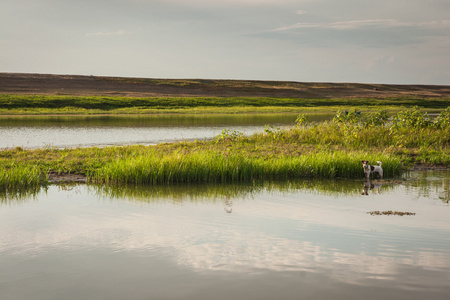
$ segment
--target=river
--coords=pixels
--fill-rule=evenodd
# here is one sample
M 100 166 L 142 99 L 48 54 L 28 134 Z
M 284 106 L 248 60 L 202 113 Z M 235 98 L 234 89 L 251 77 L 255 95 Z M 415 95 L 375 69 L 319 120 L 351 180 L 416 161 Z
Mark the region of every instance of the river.
M 274 126 L 275 129 L 294 125 L 298 114 L 219 114 L 213 115 L 149 115 L 121 116 L 48 116 L 0 117 L 0 148 L 11 148 L 15 147 L 32 148 L 54 147 L 59 148 L 65 148 L 136 144 L 151 145 L 166 142 L 200 140 L 210 139 L 218 135 L 225 129 L 232 131 L 238 131 L 248 135 L 265 130 L 266 125 Z M 331 119 L 334 114 L 308 114 L 308 121 L 321 121 Z
M 0 291 L 3 299 L 225 299 L 450 299 L 450 172 L 429 171 L 406 174 L 404 178 L 377 183 L 364 190 L 364 180 L 305 180 L 286 182 L 265 182 L 237 185 L 141 186 L 51 185 L 47 188 L 0 196 Z M 372 215 L 376 211 L 408 212 L 412 215 Z

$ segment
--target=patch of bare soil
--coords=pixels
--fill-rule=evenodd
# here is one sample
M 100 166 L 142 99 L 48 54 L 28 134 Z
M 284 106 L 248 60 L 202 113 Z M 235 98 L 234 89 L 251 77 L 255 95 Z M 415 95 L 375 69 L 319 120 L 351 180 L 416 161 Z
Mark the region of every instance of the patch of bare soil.
M 49 183 L 86 183 L 87 179 L 85 176 L 77 174 L 55 173 L 51 173 L 48 175 L 48 179 Z
M 182 97 L 186 96 L 209 97 L 282 97 L 305 98 L 365 98 L 370 97 L 377 98 L 415 96 L 425 98 L 450 98 L 450 86 L 420 85 L 397 85 L 342 83 L 314 83 L 270 81 L 222 80 L 178 79 L 157 79 L 114 77 L 81 76 L 75 75 L 59 75 L 16 73 L 0 73 L 0 94 L 64 95 L 85 96 L 112 96 L 135 97 Z
M 413 216 L 417 214 L 413 212 L 408 212 L 394 211 L 388 210 L 390 211 L 374 211 L 368 212 L 368 214 L 373 215 L 386 215 L 391 216 L 389 215 L 406 216 Z

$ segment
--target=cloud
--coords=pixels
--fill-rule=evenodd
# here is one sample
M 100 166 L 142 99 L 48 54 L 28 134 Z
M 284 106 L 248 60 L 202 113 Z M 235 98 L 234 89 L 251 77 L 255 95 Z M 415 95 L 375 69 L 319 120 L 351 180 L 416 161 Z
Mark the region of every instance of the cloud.
M 428 29 L 446 29 L 450 28 L 450 20 L 443 20 L 427 22 L 404 22 L 394 19 L 376 19 L 372 20 L 356 20 L 336 22 L 326 23 L 298 23 L 291 25 L 277 28 L 272 31 L 287 31 L 295 29 L 308 28 L 330 29 L 339 30 L 351 30 L 371 28 L 383 28 L 414 27 Z
M 296 13 L 298 15 L 303 15 L 307 13 L 305 10 L 297 10 Z
M 439 20 L 423 22 L 409 22 L 396 19 L 368 19 L 366 20 L 354 20 L 334 22 L 301 22 L 272 29 L 267 31 L 255 34 L 253 35 L 269 39 L 284 40 L 314 47 L 325 47 L 329 48 L 339 45 L 357 45 L 363 47 L 375 48 L 428 43 L 442 37 L 450 37 L 450 20 Z
M 119 36 L 127 34 L 128 32 L 124 30 L 120 30 L 116 31 L 102 31 L 98 32 L 86 33 L 86 37 L 103 36 Z

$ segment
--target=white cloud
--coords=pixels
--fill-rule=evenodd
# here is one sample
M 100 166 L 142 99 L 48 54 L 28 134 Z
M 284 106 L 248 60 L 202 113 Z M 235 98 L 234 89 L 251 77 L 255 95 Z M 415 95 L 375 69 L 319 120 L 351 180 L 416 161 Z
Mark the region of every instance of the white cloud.
M 88 33 L 86 33 L 86 37 L 101 36 L 119 36 L 127 34 L 128 32 L 124 30 L 120 30 L 116 31 L 103 31 Z
M 303 28 L 315 28 L 326 29 L 345 30 L 349 30 L 365 28 L 378 28 L 401 27 L 415 27 L 431 29 L 445 29 L 450 27 L 450 20 L 441 20 L 426 22 L 404 22 L 394 19 L 376 19 L 372 20 L 356 20 L 336 22 L 326 23 L 298 23 L 291 25 L 277 28 L 272 31 L 286 31 L 294 29 Z
M 298 15 L 303 15 L 307 13 L 305 10 L 297 10 L 296 13 Z

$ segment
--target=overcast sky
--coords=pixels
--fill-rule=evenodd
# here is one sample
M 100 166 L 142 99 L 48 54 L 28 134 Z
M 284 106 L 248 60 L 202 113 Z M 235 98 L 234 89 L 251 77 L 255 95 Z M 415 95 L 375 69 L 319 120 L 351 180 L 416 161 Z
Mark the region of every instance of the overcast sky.
M 334 82 L 450 84 L 450 0 L 210 0 L 0 0 L 0 72 L 13 72 L 167 78 L 247 79 Z

